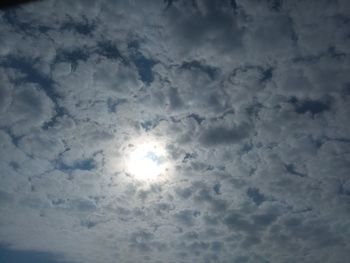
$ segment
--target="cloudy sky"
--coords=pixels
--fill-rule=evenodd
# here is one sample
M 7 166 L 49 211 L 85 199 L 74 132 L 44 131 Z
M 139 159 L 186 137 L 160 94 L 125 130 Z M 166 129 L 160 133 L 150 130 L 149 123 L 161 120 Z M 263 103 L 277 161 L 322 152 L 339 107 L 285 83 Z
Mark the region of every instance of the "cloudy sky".
M 202 262 L 207 263 L 283 263 L 306 262 L 346 263 L 350 255 L 350 2 L 346 0 L 176 0 L 62 1 L 46 0 L 0 11 L 0 261 L 6 263 L 125 263 L 129 262 L 172 263 Z

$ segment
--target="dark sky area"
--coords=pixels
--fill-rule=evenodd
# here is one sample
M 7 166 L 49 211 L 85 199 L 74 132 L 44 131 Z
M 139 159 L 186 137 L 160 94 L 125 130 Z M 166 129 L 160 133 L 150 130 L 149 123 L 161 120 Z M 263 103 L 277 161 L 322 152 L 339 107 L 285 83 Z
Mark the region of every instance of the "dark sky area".
M 350 260 L 350 0 L 112 0 L 108 1 L 80 0 L 44 0 L 0 9 L 0 263 L 257 263 L 344 263 Z

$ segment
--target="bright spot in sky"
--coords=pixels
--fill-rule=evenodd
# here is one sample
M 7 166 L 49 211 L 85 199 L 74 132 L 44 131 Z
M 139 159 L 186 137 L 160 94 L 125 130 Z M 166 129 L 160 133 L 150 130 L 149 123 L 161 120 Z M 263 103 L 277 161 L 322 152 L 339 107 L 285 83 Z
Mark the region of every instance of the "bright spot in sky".
M 131 151 L 128 158 L 127 163 L 127 169 L 129 173 L 133 175 L 136 179 L 143 180 L 155 180 L 164 172 L 166 167 L 166 163 L 165 152 L 163 148 L 155 143 L 146 143 L 140 144 L 135 146 Z

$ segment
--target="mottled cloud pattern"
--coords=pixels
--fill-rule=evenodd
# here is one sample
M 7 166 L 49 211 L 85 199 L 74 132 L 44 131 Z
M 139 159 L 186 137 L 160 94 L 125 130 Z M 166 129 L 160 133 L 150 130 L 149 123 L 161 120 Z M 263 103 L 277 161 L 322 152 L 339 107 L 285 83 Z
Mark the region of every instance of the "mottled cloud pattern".
M 205 262 L 209 263 L 298 262 L 347 262 L 350 257 L 350 65 L 350 5 L 348 0 L 287 1 L 277 0 L 235 0 L 65 1 L 46 0 L 0 10 L 0 261 L 5 262 L 72 262 L 76 263 L 111 262 Z M 136 180 L 121 168 L 126 154 L 135 147 L 138 138 L 155 138 L 165 146 L 168 161 L 172 165 L 161 180 L 145 183 Z

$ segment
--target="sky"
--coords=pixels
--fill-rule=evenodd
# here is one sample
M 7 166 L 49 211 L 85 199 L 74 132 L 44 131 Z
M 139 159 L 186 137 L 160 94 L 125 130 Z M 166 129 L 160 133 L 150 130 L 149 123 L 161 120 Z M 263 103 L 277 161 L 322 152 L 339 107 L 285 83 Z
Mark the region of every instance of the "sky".
M 346 263 L 350 256 L 350 2 L 345 0 L 144 0 L 95 1 L 91 0 L 44 0 L 0 10 L 0 261 L 6 263 L 126 263 L 130 262 L 171 263 L 201 262 L 206 263 L 286 263 L 302 262 Z

